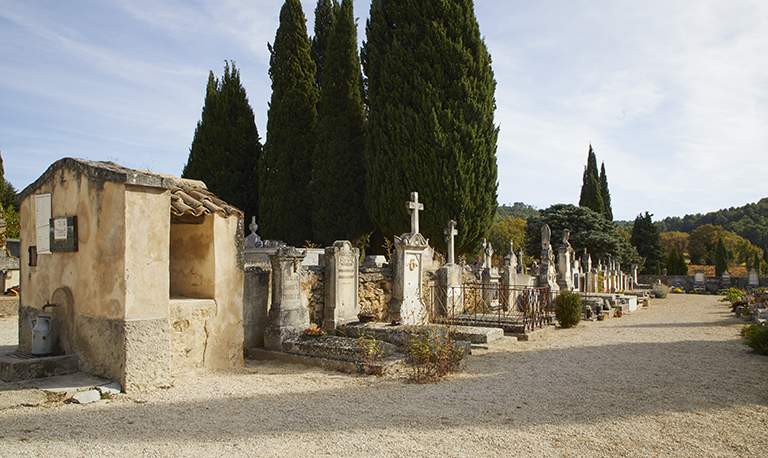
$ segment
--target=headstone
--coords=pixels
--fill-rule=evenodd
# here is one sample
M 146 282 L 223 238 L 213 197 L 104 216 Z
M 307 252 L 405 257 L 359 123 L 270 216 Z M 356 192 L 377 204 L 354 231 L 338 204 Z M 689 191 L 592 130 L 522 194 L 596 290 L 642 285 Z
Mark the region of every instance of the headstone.
M 385 264 L 387 264 L 387 260 L 385 256 L 381 255 L 368 255 L 364 257 L 362 265 L 364 267 L 376 267 L 381 268 Z
M 505 257 L 505 264 L 511 273 L 518 273 L 518 259 L 514 252 L 514 248 L 513 243 L 514 243 L 511 239 L 510 242 L 509 253 Z
M 558 249 L 558 273 L 557 280 L 560 290 L 567 291 L 573 290 L 573 281 L 571 264 L 572 248 L 568 240 L 571 232 L 567 229 L 564 229 L 562 242 Z
M 454 237 L 459 234 L 456 228 L 456 223 L 453 219 L 448 222 L 448 227 L 443 231 L 446 236 L 447 250 L 447 257 L 446 264 L 455 264 L 454 243 Z
M 352 246 L 349 241 L 336 241 L 332 246 L 325 249 L 324 259 L 325 265 L 325 278 L 324 283 L 325 295 L 323 328 L 329 332 L 335 330 L 337 326 L 357 320 L 358 306 L 358 270 L 359 249 Z
M 752 267 L 749 272 L 748 281 L 748 285 L 751 287 L 759 287 L 759 276 L 757 271 L 755 267 Z
M 731 287 L 731 274 L 727 270 L 722 273 L 721 278 L 720 287 L 723 289 L 727 289 Z
M 301 263 L 305 256 L 304 252 L 292 247 L 279 247 L 270 258 L 272 270 L 272 304 L 268 314 L 268 325 L 265 331 L 265 349 L 273 351 L 281 351 L 284 341 L 296 337 L 309 326 L 309 317 L 308 312 L 301 299 Z
M 699 270 L 694 272 L 694 284 L 693 289 L 700 293 L 706 291 L 705 281 L 704 276 L 704 272 Z
M 393 315 L 392 319 L 400 319 L 403 324 L 426 324 L 428 320 L 428 314 L 422 298 L 422 282 L 424 267 L 424 254 L 428 246 L 428 241 L 419 233 L 418 212 L 424 209 L 423 204 L 418 203 L 418 193 L 412 191 L 411 195 L 412 201 L 406 203 L 406 208 L 411 215 L 411 232 L 395 237 L 395 258 L 393 274 L 393 292 L 390 304 L 390 310 Z
M 539 286 L 548 286 L 553 294 L 559 290 L 556 280 L 556 274 L 554 252 L 550 244 L 551 230 L 549 226 L 546 224 L 541 228 L 542 240 L 541 262 L 539 274 Z
M 523 257 L 523 249 L 521 246 L 518 251 L 518 262 L 517 273 L 520 274 L 525 274 L 525 269 Z

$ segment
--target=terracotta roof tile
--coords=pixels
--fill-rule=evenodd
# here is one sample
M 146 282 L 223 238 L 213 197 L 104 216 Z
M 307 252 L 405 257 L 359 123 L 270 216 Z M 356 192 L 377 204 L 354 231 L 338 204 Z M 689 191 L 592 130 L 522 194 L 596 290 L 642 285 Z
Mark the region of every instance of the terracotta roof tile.
M 228 204 L 214 195 L 208 190 L 203 188 L 180 185 L 171 188 L 171 214 L 174 216 L 199 216 L 211 214 L 218 214 L 224 217 L 233 216 L 243 217 L 242 211 Z

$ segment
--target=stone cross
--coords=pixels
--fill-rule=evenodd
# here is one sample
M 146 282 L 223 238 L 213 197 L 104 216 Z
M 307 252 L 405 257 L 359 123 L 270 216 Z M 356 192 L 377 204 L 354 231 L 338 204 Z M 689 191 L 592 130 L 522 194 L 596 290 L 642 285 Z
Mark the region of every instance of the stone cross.
M 455 227 L 457 223 L 451 219 L 448 223 L 448 228 L 444 229 L 444 233 L 447 237 L 446 236 L 447 250 L 447 264 L 454 264 L 454 236 L 458 235 L 458 232 Z
M 406 208 L 411 216 L 411 233 L 415 234 L 419 232 L 419 221 L 418 212 L 424 209 L 424 205 L 418 202 L 418 192 L 412 192 L 411 197 L 412 201 L 406 202 Z

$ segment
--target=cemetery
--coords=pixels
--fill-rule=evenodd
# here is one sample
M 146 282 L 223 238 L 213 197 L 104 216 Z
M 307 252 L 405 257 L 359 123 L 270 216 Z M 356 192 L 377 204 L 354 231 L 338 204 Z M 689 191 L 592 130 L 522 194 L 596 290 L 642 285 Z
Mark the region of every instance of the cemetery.
M 456 263 L 453 239 L 461 229 L 453 220 L 447 222 L 445 262 L 419 230 L 419 212 L 427 211 L 414 191 L 402 209 L 411 217 L 411 231 L 394 237 L 392 257 L 366 255 L 361 264 L 359 249 L 343 239 L 326 248 L 299 248 L 259 237 L 255 219 L 249 224 L 250 234 L 243 238 L 243 213 L 210 193 L 203 182 L 129 169 L 110 163 L 67 158 L 55 162 L 44 174 L 21 193 L 21 294 L 19 302 L 19 344 L 17 352 L 0 358 L 4 381 L 81 371 L 119 383 L 125 392 L 167 386 L 175 375 L 197 370 L 242 367 L 244 357 L 315 365 L 348 372 L 382 373 L 404 361 L 408 342 L 438 336 L 459 359 L 470 354 L 472 345 L 489 344 L 505 336 L 529 341 L 554 325 L 553 300 L 560 291 L 581 292 L 584 316 L 602 319 L 638 308 L 637 278 L 623 273 L 618 262 L 611 260 L 593 262 L 586 250 L 579 257 L 570 245 L 568 230 L 555 250 L 548 225 L 541 229 L 541 264 L 528 270 L 522 263 L 523 251 L 511 245 L 502 267 L 492 266 L 494 248 L 488 240 L 482 240 L 482 264 L 473 267 Z

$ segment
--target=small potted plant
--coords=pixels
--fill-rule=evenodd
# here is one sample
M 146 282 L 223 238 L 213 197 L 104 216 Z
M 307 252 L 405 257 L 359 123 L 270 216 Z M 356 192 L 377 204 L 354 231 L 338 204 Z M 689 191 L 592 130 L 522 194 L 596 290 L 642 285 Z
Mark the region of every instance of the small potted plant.
M 310 327 L 304 330 L 303 333 L 304 336 L 313 337 L 317 337 L 322 336 L 327 334 L 327 333 L 324 329 L 319 327 L 315 324 L 313 323 Z
M 357 316 L 360 322 L 363 323 L 371 322 L 375 321 L 377 317 L 375 312 L 370 303 L 366 304 L 361 304 L 360 311 Z

